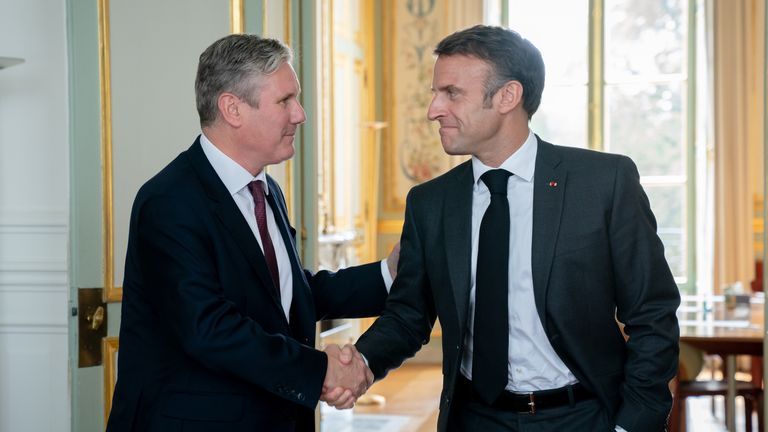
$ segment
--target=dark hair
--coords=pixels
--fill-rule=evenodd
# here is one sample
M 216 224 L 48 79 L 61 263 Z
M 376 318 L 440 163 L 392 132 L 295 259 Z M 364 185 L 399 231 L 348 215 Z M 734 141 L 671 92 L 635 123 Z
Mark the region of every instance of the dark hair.
M 523 88 L 523 106 L 530 119 L 539 107 L 544 86 L 545 76 L 545 68 L 540 51 L 529 41 L 521 36 L 516 32 L 502 27 L 481 25 L 476 26 L 453 33 L 440 41 L 434 51 L 435 55 L 462 55 L 475 57 L 488 63 L 492 70 L 485 82 L 485 89 L 484 104 L 489 107 L 493 96 L 503 85 L 512 80 L 519 81 Z
M 247 34 L 234 34 L 223 37 L 212 44 L 200 55 L 195 85 L 196 103 L 201 125 L 208 126 L 216 120 L 218 113 L 217 101 L 222 92 L 230 92 L 243 99 L 251 106 L 258 107 L 258 96 L 257 91 L 263 76 L 271 74 L 284 64 L 292 62 L 292 50 L 280 41 Z

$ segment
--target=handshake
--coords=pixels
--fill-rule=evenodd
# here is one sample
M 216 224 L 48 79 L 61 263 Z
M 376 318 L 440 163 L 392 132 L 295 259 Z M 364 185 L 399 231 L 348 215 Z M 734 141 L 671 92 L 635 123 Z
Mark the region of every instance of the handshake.
M 362 356 L 353 344 L 347 344 L 343 348 L 336 345 L 330 345 L 324 350 L 328 357 L 327 370 L 320 399 L 330 405 L 338 409 L 347 409 L 352 408 L 359 397 L 364 394 L 373 383 L 374 378 L 372 373 L 365 363 Z

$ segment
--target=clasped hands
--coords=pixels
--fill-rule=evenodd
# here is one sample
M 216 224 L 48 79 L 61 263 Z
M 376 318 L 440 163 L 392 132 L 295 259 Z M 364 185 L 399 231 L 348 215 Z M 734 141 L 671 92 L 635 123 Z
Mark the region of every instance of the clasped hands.
M 330 345 L 324 350 L 328 357 L 328 363 L 327 370 L 320 399 L 338 409 L 348 409 L 353 407 L 357 399 L 373 384 L 374 378 L 372 373 L 365 363 L 362 356 L 353 345 L 347 344 L 343 348 L 336 345 Z

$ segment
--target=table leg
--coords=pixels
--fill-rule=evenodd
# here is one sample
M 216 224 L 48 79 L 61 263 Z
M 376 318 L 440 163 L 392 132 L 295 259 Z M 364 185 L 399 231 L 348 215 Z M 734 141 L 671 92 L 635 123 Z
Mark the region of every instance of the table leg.
M 735 432 L 735 425 L 736 411 L 735 407 L 736 387 L 736 380 L 735 376 L 736 368 L 736 355 L 726 355 L 726 362 L 727 391 L 726 400 L 726 413 L 728 414 L 726 417 L 726 427 L 729 432 Z

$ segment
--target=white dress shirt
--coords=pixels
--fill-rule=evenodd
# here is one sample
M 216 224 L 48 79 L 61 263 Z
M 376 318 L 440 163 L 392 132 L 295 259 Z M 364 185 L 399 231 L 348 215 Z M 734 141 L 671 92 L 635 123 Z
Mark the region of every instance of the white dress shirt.
M 255 215 L 255 204 L 248 186 L 251 182 L 257 180 L 261 181 L 267 195 L 270 193 L 267 184 L 266 175 L 263 170 L 254 177 L 248 171 L 217 148 L 205 135 L 201 133 L 200 142 L 203 150 L 207 158 L 231 195 L 245 219 L 263 251 L 263 246 Z M 268 232 L 273 244 L 278 266 L 281 302 L 285 316 L 289 321 L 289 316 L 293 293 L 292 271 L 290 260 L 286 246 L 276 222 L 270 205 L 266 205 L 266 215 Z
M 270 192 L 267 185 L 266 175 L 263 170 L 255 176 L 251 175 L 248 171 L 216 147 L 205 135 L 201 133 L 200 140 L 203 151 L 216 173 L 232 196 L 237 206 L 240 210 L 263 251 L 263 246 L 255 215 L 255 204 L 248 186 L 252 181 L 261 180 L 267 196 Z M 267 228 L 274 247 L 278 266 L 281 302 L 286 319 L 290 320 L 289 316 L 293 293 L 292 269 L 286 245 L 275 221 L 274 214 L 270 205 L 266 205 Z M 381 260 L 381 272 L 388 293 L 393 281 L 385 260 Z
M 506 389 L 515 392 L 526 392 L 558 388 L 578 382 L 576 378 L 554 351 L 543 329 L 534 299 L 531 262 L 534 173 L 538 142 L 531 131 L 528 137 L 518 150 L 502 163 L 501 168 L 513 173 L 508 182 L 507 190 L 510 212 L 510 219 L 508 307 L 509 332 L 508 355 L 508 381 Z M 468 327 L 465 338 L 461 372 L 471 380 L 473 350 L 475 293 L 479 230 L 482 218 L 490 203 L 490 193 L 487 187 L 480 179 L 482 174 L 492 169 L 473 156 L 472 161 L 474 180 L 472 206 L 472 238 L 471 286 L 469 302 Z

